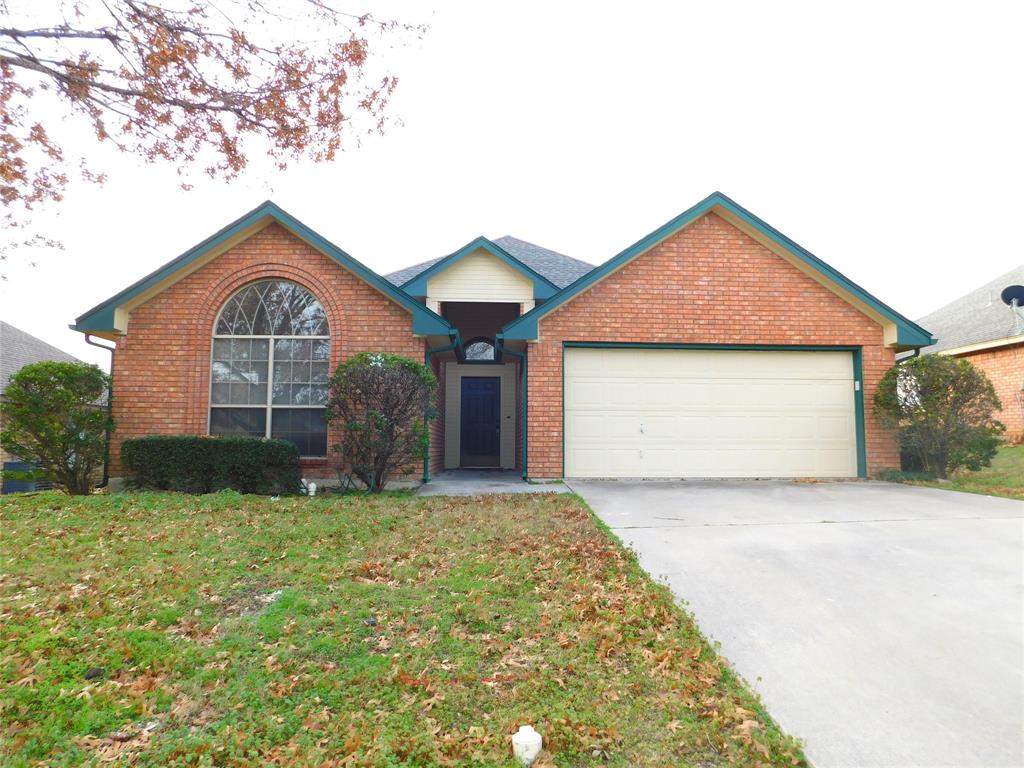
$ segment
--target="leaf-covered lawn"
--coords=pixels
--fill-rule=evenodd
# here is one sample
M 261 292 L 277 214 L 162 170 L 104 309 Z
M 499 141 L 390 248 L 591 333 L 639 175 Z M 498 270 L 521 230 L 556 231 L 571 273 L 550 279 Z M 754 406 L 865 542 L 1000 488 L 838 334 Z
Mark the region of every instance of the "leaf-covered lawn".
M 992 462 L 991 466 L 975 472 L 967 470 L 954 473 L 947 482 L 937 481 L 921 481 L 917 484 L 932 487 L 990 495 L 1003 496 L 1010 498 L 1024 500 L 1024 445 L 1019 446 L 1002 446 Z
M 0 500 L 2 563 L 0 587 L 0 763 L 11 766 L 80 764 L 346 766 L 511 765 L 509 737 L 521 723 L 533 723 L 546 739 L 542 765 L 701 766 L 804 764 L 798 744 L 781 733 L 661 586 L 652 583 L 622 547 L 601 530 L 577 497 L 551 494 L 461 499 L 401 496 L 269 499 L 225 493 L 202 497 L 167 494 L 129 494 L 73 498 L 48 493 Z

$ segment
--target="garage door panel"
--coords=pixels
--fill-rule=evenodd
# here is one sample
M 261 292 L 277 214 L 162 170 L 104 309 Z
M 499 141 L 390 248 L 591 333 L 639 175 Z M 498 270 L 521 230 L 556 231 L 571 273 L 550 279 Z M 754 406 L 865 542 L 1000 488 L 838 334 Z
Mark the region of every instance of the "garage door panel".
M 854 417 L 852 356 L 849 352 L 569 349 L 565 356 L 566 474 L 571 477 L 844 477 L 856 475 L 856 426 Z

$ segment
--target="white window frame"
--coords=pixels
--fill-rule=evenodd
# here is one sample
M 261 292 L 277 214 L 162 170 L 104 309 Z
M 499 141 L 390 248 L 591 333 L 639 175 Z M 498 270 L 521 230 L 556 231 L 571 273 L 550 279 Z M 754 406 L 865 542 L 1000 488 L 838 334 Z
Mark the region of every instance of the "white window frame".
M 273 409 L 292 409 L 327 410 L 325 405 L 299 404 L 273 404 L 274 352 L 274 342 L 278 340 L 294 340 L 327 341 L 329 350 L 328 369 L 330 361 L 330 347 L 332 340 L 331 335 L 249 335 L 219 334 L 213 333 L 210 347 L 207 422 L 206 434 L 211 436 L 212 408 L 258 409 L 264 407 L 266 412 L 264 439 L 271 439 L 273 414 Z M 213 384 L 214 343 L 218 340 L 264 340 L 268 340 L 268 359 L 267 398 L 264 406 L 252 404 L 214 404 L 213 399 Z M 214 330 L 219 324 L 221 315 L 233 296 L 249 286 L 244 286 L 230 296 L 219 310 L 214 323 Z M 322 455 L 299 455 L 303 459 L 327 459 L 326 453 Z M 285 282 L 295 282 L 284 278 L 266 278 L 270 281 Z M 302 289 L 309 290 L 296 282 Z

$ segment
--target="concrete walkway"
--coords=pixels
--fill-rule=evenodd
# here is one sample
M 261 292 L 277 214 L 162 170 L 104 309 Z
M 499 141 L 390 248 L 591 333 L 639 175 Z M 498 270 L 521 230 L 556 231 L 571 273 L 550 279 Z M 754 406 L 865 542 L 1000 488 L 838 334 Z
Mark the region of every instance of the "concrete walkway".
M 885 766 L 1022 766 L 1024 755 L 1024 502 L 946 491 L 868 482 L 798 484 L 790 482 L 574 482 L 569 483 L 638 555 L 645 568 L 657 579 L 665 579 L 740 674 L 760 693 L 769 711 L 787 731 L 805 740 L 807 756 L 817 768 Z
M 566 493 L 570 491 L 563 483 L 533 484 L 525 482 L 519 471 L 491 470 L 449 470 L 439 474 L 428 483 L 421 485 L 417 491 L 418 496 L 470 496 L 492 494 L 519 493 Z

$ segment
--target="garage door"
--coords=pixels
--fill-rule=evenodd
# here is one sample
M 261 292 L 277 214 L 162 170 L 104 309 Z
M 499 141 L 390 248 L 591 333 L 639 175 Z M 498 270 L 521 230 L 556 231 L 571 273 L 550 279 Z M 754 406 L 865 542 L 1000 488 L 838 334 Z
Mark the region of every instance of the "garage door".
M 857 446 L 852 353 L 825 351 L 760 351 L 572 348 L 565 350 L 565 474 L 569 477 L 855 477 L 857 473 Z

